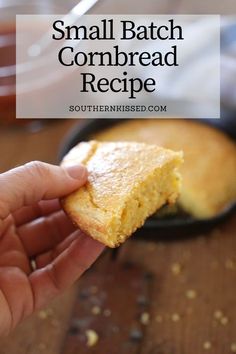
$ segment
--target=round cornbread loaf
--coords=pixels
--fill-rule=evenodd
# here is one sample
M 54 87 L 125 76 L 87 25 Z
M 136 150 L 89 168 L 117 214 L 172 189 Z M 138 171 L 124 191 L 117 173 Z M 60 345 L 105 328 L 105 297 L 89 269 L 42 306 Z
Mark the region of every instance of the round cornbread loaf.
M 184 162 L 180 169 L 183 180 L 179 203 L 184 210 L 197 218 L 208 218 L 217 215 L 236 201 L 236 144 L 228 136 L 216 129 L 208 125 L 196 121 L 179 119 L 137 119 L 124 122 L 107 129 L 102 132 L 95 135 L 94 138 L 100 141 L 126 141 L 147 142 L 178 151 L 181 150 L 184 152 Z

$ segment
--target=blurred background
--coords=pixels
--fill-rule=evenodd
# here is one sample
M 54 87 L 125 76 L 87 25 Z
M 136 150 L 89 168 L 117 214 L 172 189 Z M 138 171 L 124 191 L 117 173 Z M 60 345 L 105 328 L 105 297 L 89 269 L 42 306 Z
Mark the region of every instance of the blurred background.
M 118 253 L 107 251 L 92 268 L 74 287 L 57 299 L 47 308 L 40 311 L 28 319 L 6 338 L 0 338 L 0 354 L 26 353 L 31 354 L 73 354 L 77 353 L 116 354 L 201 354 L 206 351 L 216 354 L 236 352 L 236 221 L 235 213 L 223 223 L 205 233 L 192 238 L 175 240 L 170 242 L 158 241 L 130 240 L 120 248 Z M 15 34 L 14 15 L 22 13 L 65 13 L 75 5 L 77 1 L 17 0 L 0 0 L 0 173 L 31 160 L 40 160 L 52 163 L 58 163 L 58 153 L 67 134 L 84 122 L 73 120 L 27 121 L 15 119 L 15 67 Z M 144 0 L 100 0 L 90 12 L 100 14 L 111 13 L 150 14 L 217 14 L 226 15 L 226 26 L 222 34 L 222 120 L 215 123 L 235 137 L 236 95 L 236 24 L 231 20 L 236 11 L 235 0 Z

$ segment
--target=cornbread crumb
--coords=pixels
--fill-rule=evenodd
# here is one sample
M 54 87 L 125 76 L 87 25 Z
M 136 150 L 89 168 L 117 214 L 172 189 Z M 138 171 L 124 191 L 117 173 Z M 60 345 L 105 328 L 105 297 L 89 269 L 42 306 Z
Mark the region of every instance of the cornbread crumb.
M 219 320 L 220 319 L 224 316 L 223 315 L 222 311 L 218 310 L 217 309 L 214 313 L 214 318 Z
M 220 319 L 220 323 L 223 325 L 227 325 L 228 323 L 228 318 L 225 316 Z
M 40 310 L 38 313 L 38 317 L 43 320 L 47 319 L 48 318 L 48 314 L 47 311 L 43 310 Z
M 146 312 L 144 312 L 141 314 L 140 321 L 143 325 L 148 325 L 150 321 L 150 314 Z
M 98 306 L 93 306 L 91 310 L 91 312 L 93 315 L 97 315 L 101 313 L 101 308 Z
M 171 267 L 171 270 L 174 275 L 179 275 L 182 269 L 181 265 L 178 263 L 173 263 Z
M 203 349 L 207 350 L 211 349 L 212 345 L 210 341 L 207 341 L 203 343 Z
M 189 299 L 195 299 L 197 295 L 196 291 L 192 289 L 188 290 L 186 292 L 186 297 Z
M 230 349 L 231 347 L 231 352 L 232 352 L 236 353 L 236 342 L 234 343 L 232 343 Z
M 88 329 L 87 331 L 86 329 L 87 345 L 89 347 L 93 347 L 97 343 L 99 338 L 97 333 L 93 330 L 92 329 Z
M 174 313 L 171 317 L 173 322 L 178 322 L 180 319 L 180 315 L 176 313 Z
M 30 262 L 31 267 L 33 271 L 37 269 L 37 267 L 36 263 L 34 259 L 33 258 Z
M 160 323 L 164 320 L 163 319 L 161 315 L 157 315 L 155 318 L 155 321 L 159 323 Z

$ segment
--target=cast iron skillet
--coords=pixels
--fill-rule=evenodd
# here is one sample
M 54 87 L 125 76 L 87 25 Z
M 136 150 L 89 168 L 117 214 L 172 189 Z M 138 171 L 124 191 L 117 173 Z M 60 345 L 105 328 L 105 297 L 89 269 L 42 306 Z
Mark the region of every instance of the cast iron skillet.
M 138 238 L 157 240 L 176 240 L 190 237 L 207 232 L 221 223 L 236 211 L 236 205 L 234 204 L 216 216 L 208 219 L 198 220 L 186 215 L 180 216 L 182 215 L 173 216 L 160 219 L 151 216 L 146 222 L 143 227 L 139 229 L 135 232 L 135 236 Z M 79 142 L 90 140 L 91 136 L 99 131 L 125 120 L 123 119 L 86 119 L 86 122 L 80 123 L 71 130 L 61 145 L 59 153 L 59 160 L 60 162 L 67 152 Z M 214 125 L 228 133 L 230 132 L 231 137 L 236 138 L 235 132 L 229 129 L 218 120 L 214 120 L 202 120 L 203 123 Z

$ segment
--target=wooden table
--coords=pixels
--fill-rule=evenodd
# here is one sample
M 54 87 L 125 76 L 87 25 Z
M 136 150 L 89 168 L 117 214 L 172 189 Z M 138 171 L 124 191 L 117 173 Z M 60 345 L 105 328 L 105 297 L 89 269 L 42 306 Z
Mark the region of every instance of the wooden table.
M 146 272 L 152 273 L 151 299 L 145 329 L 145 335 L 139 343 L 137 353 L 142 354 L 201 354 L 207 352 L 217 354 L 230 354 L 235 350 L 236 340 L 236 216 L 232 216 L 226 223 L 215 229 L 210 234 L 173 242 L 160 242 L 128 241 L 121 249 L 115 262 L 120 265 L 128 261 L 139 266 Z M 27 320 L 21 325 L 7 338 L 0 340 L 0 354 L 14 354 L 18 353 L 31 354 L 59 354 L 61 351 L 78 287 L 90 276 L 88 272 L 81 281 L 73 288 L 52 303 L 49 308 L 39 312 Z M 52 163 L 56 162 L 58 149 L 62 139 L 75 122 L 69 121 L 62 121 L 46 125 L 42 130 L 36 133 L 30 133 L 21 129 L 0 129 L 0 149 L 1 153 L 0 166 L 1 172 L 30 160 L 37 159 Z M 94 269 L 99 269 L 100 276 L 107 274 L 109 270 L 110 254 L 105 254 L 97 263 Z M 95 353 L 96 346 L 87 349 L 88 353 Z M 98 354 L 109 354 L 113 351 L 104 353 Z

